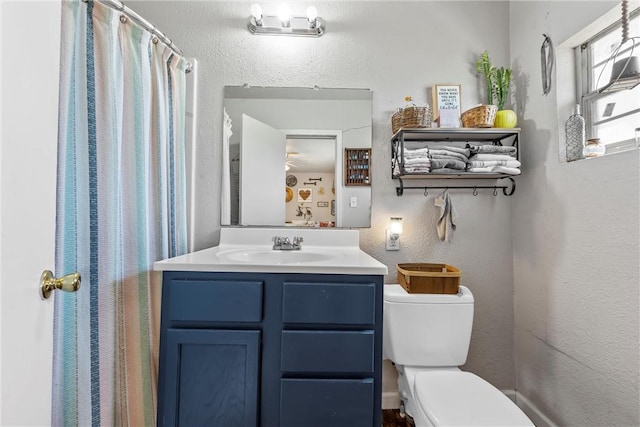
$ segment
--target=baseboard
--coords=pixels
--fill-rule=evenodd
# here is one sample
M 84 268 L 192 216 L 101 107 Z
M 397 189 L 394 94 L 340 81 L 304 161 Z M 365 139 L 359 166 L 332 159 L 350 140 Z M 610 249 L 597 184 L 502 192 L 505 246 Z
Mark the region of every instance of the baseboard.
M 396 391 L 387 391 L 382 393 L 382 409 L 395 409 L 400 408 L 400 402 L 399 393 Z
M 529 400 L 520 393 L 514 390 L 501 390 L 505 395 L 515 402 L 518 407 L 529 417 L 536 427 L 557 427 L 557 425 L 550 420 L 546 415 Z

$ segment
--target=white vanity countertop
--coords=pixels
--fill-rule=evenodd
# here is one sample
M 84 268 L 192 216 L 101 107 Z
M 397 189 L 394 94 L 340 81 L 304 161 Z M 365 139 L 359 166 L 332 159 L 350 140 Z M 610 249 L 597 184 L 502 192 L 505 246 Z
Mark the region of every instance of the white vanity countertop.
M 154 270 L 163 271 L 237 272 L 290 273 L 371 275 L 385 275 L 389 272 L 386 266 L 363 251 L 359 247 L 359 232 L 355 230 L 279 228 L 260 228 L 230 227 L 221 229 L 220 245 L 154 263 Z M 274 236 L 287 237 L 291 240 L 295 237 L 303 237 L 302 249 L 294 251 L 272 250 L 272 240 Z

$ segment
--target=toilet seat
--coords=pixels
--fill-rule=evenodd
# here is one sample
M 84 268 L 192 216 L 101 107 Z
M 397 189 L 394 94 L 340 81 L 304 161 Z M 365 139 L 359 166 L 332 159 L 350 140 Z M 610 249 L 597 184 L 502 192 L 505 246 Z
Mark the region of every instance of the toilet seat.
M 472 373 L 461 371 L 430 371 L 417 373 L 414 384 L 417 403 L 420 409 L 432 424 L 438 426 L 488 426 L 492 427 L 503 426 L 535 426 L 528 417 L 505 395 L 486 381 Z

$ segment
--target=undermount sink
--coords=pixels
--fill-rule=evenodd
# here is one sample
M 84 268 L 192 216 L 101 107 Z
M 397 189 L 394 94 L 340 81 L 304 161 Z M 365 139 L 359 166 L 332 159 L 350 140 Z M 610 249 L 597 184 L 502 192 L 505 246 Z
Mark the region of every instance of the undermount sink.
M 239 249 L 219 252 L 218 257 L 225 260 L 254 264 L 278 265 L 287 264 L 299 264 L 325 261 L 331 259 L 333 256 L 327 253 L 301 250 L 284 251 L 267 249 Z

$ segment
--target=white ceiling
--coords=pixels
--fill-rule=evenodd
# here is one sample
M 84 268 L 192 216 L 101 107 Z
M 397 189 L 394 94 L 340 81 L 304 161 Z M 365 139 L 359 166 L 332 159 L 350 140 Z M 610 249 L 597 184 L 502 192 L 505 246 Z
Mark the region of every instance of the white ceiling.
M 325 138 L 321 139 L 311 138 L 292 138 L 287 140 L 286 147 L 287 157 L 286 161 L 290 168 L 288 172 L 335 172 L 335 140 Z

